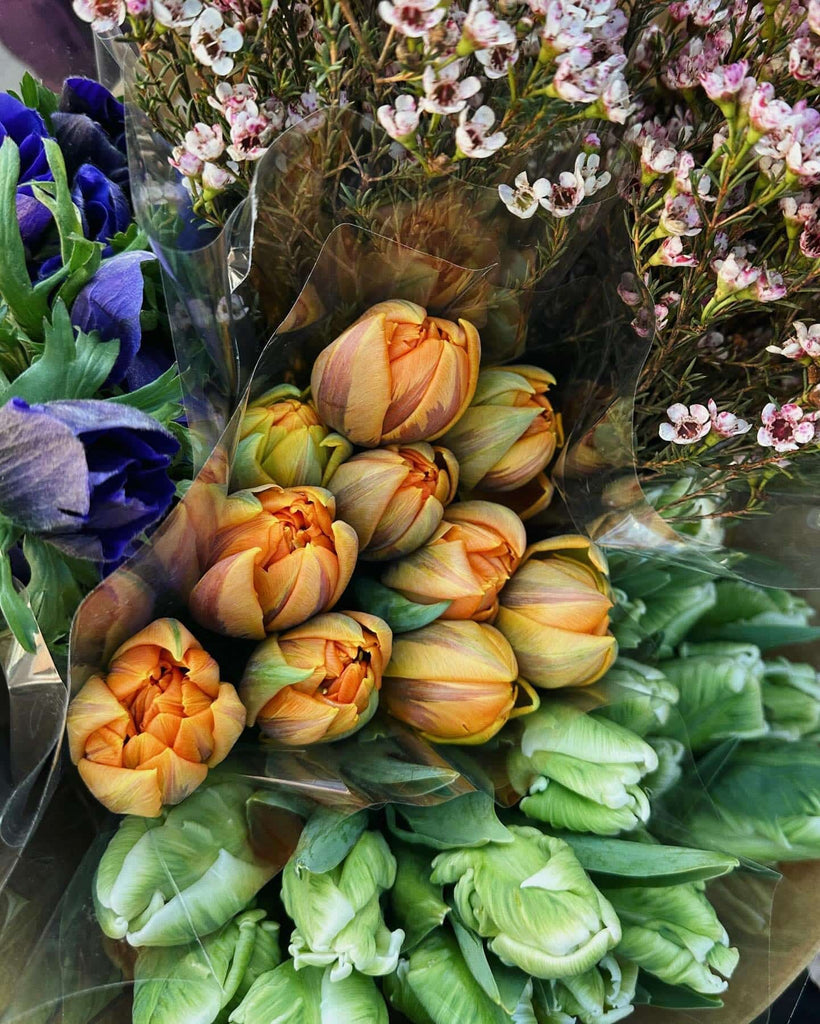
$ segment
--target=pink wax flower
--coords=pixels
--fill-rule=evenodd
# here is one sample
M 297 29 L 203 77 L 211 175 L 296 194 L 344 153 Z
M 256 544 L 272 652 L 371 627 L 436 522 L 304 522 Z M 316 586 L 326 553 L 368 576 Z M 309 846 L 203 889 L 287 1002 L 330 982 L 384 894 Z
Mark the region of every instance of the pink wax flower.
M 757 433 L 757 441 L 761 446 L 773 448 L 778 453 L 793 451 L 814 440 L 816 429 L 811 414 L 806 415 L 800 406 L 792 403 L 785 404 L 778 409 L 774 403 L 769 403 L 763 409 L 761 415 L 762 424 Z
M 685 445 L 696 443 L 709 433 L 712 425 L 709 411 L 706 406 L 699 404 L 694 404 L 688 407 L 681 403 L 675 403 L 667 409 L 667 415 L 669 422 L 662 423 L 659 428 L 659 435 L 662 440 L 676 444 Z

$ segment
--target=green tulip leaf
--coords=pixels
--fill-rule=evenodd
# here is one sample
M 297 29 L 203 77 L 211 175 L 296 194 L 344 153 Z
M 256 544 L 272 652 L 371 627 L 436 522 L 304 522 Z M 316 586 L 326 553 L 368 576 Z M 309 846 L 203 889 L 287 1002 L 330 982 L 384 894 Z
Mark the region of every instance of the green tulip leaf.
M 368 813 L 364 810 L 353 813 L 345 813 L 320 806 L 311 816 L 306 823 L 293 856 L 298 867 L 317 873 L 327 872 L 339 865 L 368 826 Z
M 584 869 L 590 873 L 608 877 L 600 882 L 608 887 L 638 885 L 655 887 L 712 879 L 729 873 L 739 866 L 736 858 L 715 852 L 674 846 L 665 846 L 604 837 L 569 834 L 561 836 L 572 848 Z
M 387 807 L 388 825 L 393 833 L 411 844 L 424 846 L 437 850 L 480 847 L 492 843 L 512 843 L 512 836 L 508 830 L 497 818 L 492 797 L 483 791 L 473 791 L 432 806 L 403 806 L 399 809 Z M 406 828 L 399 824 L 398 815 L 405 821 Z
M 390 893 L 391 904 L 395 917 L 406 934 L 401 951 L 407 954 L 444 922 L 451 909 L 442 896 L 442 887 L 430 882 L 431 856 L 422 850 L 402 843 L 391 844 L 397 860 L 396 879 Z
M 395 591 L 366 576 L 356 576 L 352 583 L 352 588 L 358 604 L 370 612 L 386 621 L 394 633 L 402 633 L 419 629 L 431 623 L 440 617 L 452 602 L 448 600 L 426 605 L 410 601 Z
M 719 997 L 696 993 L 683 986 L 675 986 L 664 982 L 641 970 L 634 999 L 635 1005 L 652 1005 L 660 1008 L 679 1009 L 695 1009 L 720 1008 L 725 1004 Z

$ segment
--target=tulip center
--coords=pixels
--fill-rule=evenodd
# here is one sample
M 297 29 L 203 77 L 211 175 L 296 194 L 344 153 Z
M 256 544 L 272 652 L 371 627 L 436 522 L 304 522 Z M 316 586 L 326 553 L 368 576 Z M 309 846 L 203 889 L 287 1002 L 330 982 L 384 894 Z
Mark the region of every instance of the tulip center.
M 291 430 L 320 425 L 321 423 L 314 409 L 308 404 L 296 399 L 289 399 L 277 403 L 269 409 L 273 426 Z
M 400 449 L 399 454 L 410 467 L 410 471 L 403 486 L 422 490 L 425 500 L 436 493 L 439 469 L 419 452 L 413 449 Z
M 270 566 L 288 554 L 313 544 L 333 550 L 332 529 L 332 520 L 328 511 L 322 505 L 296 500 L 289 506 L 274 513 L 275 519 L 266 566 Z
M 343 705 L 355 704 L 359 713 L 367 707 L 370 688 L 363 686 L 371 672 L 371 653 L 361 648 L 352 649 L 336 644 L 329 644 L 326 659 L 326 666 L 329 674 L 319 689 L 320 694 L 332 702 Z
M 163 714 L 170 714 L 180 718 L 185 717 L 183 682 L 188 674 L 188 669 L 167 658 L 160 656 L 145 680 L 145 684 L 136 692 L 130 702 L 123 702 L 131 716 L 133 733 L 129 728 L 129 735 L 135 735 L 146 731 L 157 716 Z

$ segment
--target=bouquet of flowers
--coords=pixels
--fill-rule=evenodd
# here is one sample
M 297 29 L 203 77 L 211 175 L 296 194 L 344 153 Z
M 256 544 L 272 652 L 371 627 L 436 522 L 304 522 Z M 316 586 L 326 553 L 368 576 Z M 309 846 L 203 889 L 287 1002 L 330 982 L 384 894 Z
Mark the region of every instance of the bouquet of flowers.
M 10 1020 L 172 1024 L 330 1022 L 608 1024 L 638 1012 L 653 1024 L 722 1005 L 729 1024 L 747 1024 L 811 955 L 818 864 L 820 691 L 809 645 L 820 638 L 810 605 L 782 585 L 811 583 L 813 435 L 812 70 L 816 5 L 582 0 L 271 3 L 244 0 L 75 0 L 124 75 L 126 113 L 98 85 L 70 79 L 61 102 L 28 80 L 17 103 L 38 118 L 43 164 L 19 170 L 37 148 L 8 120 L 5 227 L 18 266 L 0 270 L 8 331 L 0 508 L 9 523 L 1 611 L 24 648 L 67 654 L 66 688 L 52 664 L 53 714 L 0 821 L 15 824 L 33 791 L 40 801 L 12 836 L 5 932 Z M 81 461 L 79 506 L 48 463 L 31 454 L 36 416 L 66 425 Z M 38 837 L 67 845 L 54 881 L 42 882 Z M 36 664 L 16 649 L 5 676 L 32 684 Z M 70 106 L 72 91 L 104 104 L 110 121 Z M 145 418 L 103 425 L 94 405 Z M 9 749 L 20 758 L 21 716 L 15 702 Z M 117 221 L 114 173 L 122 175 L 126 222 Z M 137 379 L 156 339 L 165 358 Z M 87 133 L 93 158 L 72 154 Z

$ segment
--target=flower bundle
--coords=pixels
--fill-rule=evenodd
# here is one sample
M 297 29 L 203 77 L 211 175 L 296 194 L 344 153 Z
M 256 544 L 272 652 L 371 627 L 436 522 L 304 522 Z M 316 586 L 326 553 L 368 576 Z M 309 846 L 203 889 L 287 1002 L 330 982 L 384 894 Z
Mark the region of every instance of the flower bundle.
M 21 95 L 0 94 L 0 215 L 3 255 L 0 271 L 0 550 L 0 610 L 17 639 L 31 651 L 38 627 L 52 646 L 61 642 L 82 596 L 103 575 L 135 550 L 140 537 L 165 514 L 175 494 L 175 479 L 185 475 L 185 430 L 179 425 L 181 397 L 154 258 L 133 219 L 124 138 L 124 108 L 99 83 L 81 78 L 68 78 L 59 97 L 28 78 L 22 84 Z M 15 589 L 14 576 L 26 585 L 22 595 Z

